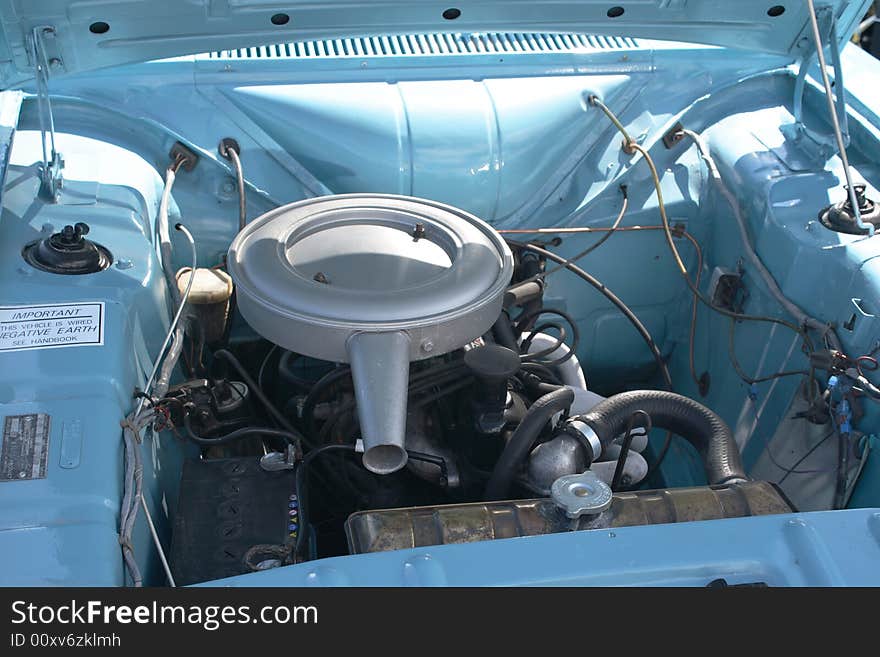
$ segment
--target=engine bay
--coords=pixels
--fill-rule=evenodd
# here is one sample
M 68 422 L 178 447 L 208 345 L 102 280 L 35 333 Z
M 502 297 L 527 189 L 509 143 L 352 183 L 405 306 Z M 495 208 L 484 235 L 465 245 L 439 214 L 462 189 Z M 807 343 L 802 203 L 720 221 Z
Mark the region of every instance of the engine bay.
M 247 224 L 231 244 L 227 264 L 238 313 L 267 340 L 222 348 L 196 338 L 189 352 L 213 354 L 209 367 L 193 367 L 194 380 L 182 382 L 151 402 L 151 412 L 201 448 L 201 458 L 185 461 L 173 537 L 171 566 L 176 582 L 187 584 L 339 555 L 614 526 L 677 522 L 792 512 L 792 505 L 770 484 L 748 481 L 732 432 L 721 418 L 697 401 L 663 390 L 632 390 L 605 398 L 589 390 L 577 356 L 580 327 L 566 311 L 544 304 L 543 292 L 549 264 L 542 247 L 503 238 L 482 221 L 454 208 L 404 196 L 351 195 L 321 197 L 284 206 Z M 656 471 L 669 447 L 665 443 L 650 466 L 643 455 L 651 429 L 673 431 L 692 444 L 703 463 L 709 487 L 625 494 Z M 186 335 L 225 335 L 232 297 L 209 294 L 188 268 L 175 274 L 182 304 L 191 303 Z M 220 525 L 204 522 L 205 508 L 194 499 L 217 506 Z M 203 278 L 213 290 L 218 283 L 203 269 Z M 657 513 L 650 506 L 658 496 L 665 501 Z
M 18 511 L 30 494 L 18 487 L 0 514 L 9 527 L 60 528 L 67 515 L 66 542 L 92 544 L 103 572 L 71 577 L 79 582 L 199 584 L 340 557 L 577 532 L 748 518 L 880 505 L 871 452 L 878 399 L 874 301 L 880 286 L 873 244 L 854 226 L 851 202 L 815 163 L 777 130 L 789 117 L 790 76 L 776 73 L 738 85 L 742 64 L 719 70 L 708 107 L 697 88 L 672 90 L 675 113 L 653 105 L 664 83 L 650 76 L 604 74 L 511 80 L 405 81 L 400 92 L 410 132 L 388 124 L 389 83 L 258 85 L 210 85 L 178 100 L 196 117 L 207 102 L 213 119 L 160 130 L 161 121 L 126 118 L 75 100 L 75 79 L 55 107 L 66 164 L 64 186 L 53 191 L 40 167 L 36 100 L 25 99 L 6 179 L 2 221 L 4 312 L 12 313 L 0 341 L 10 364 L 0 386 L 7 419 L 47 425 L 43 470 L 12 486 L 32 486 L 36 507 Z M 874 168 L 865 164 L 858 196 L 863 221 L 875 216 Z M 59 555 L 43 555 L 57 579 L 81 570 Z M 9 550 L 36 549 L 33 534 L 11 532 Z M 341 115 L 334 97 L 359 98 L 365 112 Z M 524 86 L 548 100 L 542 111 L 521 99 Z M 289 115 L 299 116 L 306 137 L 280 129 Z M 826 288 L 830 281 L 848 289 L 842 302 Z

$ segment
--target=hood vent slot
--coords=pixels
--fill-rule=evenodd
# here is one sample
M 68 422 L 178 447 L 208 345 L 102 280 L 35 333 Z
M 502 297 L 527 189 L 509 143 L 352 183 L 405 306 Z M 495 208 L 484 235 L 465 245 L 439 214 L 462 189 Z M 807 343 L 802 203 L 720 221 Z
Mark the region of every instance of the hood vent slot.
M 428 34 L 396 35 L 326 40 L 315 40 L 211 52 L 207 55 L 211 59 L 310 59 L 325 58 L 478 55 L 559 53 L 586 53 L 608 50 L 623 50 L 639 48 L 637 40 L 632 38 L 573 34 L 515 33 L 491 33 L 445 34 Z

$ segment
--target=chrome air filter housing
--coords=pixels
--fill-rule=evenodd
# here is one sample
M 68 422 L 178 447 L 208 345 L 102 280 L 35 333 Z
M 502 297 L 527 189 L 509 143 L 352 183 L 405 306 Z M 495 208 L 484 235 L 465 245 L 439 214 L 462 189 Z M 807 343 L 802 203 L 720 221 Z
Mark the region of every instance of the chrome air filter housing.
M 393 471 L 405 465 L 405 452 L 393 455 L 387 450 L 385 463 L 372 463 L 370 441 L 391 438 L 367 435 L 374 431 L 400 435 L 402 449 L 409 362 L 450 352 L 459 348 L 488 330 L 500 314 L 503 295 L 513 272 L 512 254 L 499 234 L 482 221 L 460 209 L 426 200 L 401 196 L 369 194 L 354 194 L 320 197 L 294 203 L 269 212 L 244 227 L 229 248 L 228 269 L 236 285 L 238 306 L 243 316 L 258 333 L 283 348 L 320 359 L 352 363 L 361 429 L 366 447 L 365 466 L 376 472 Z

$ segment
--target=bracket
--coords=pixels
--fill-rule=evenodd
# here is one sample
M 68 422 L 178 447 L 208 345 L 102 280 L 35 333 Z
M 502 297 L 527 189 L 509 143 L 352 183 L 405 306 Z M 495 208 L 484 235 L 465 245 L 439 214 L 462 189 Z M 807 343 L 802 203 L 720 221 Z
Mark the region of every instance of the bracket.
M 62 68 L 63 63 L 58 50 L 55 27 L 50 26 L 40 26 L 33 28 L 29 42 L 37 91 L 37 101 L 42 144 L 43 161 L 41 167 L 41 182 L 40 195 L 50 202 L 57 202 L 63 186 L 62 170 L 64 166 L 63 156 L 56 149 L 54 120 L 48 86 L 49 70 Z

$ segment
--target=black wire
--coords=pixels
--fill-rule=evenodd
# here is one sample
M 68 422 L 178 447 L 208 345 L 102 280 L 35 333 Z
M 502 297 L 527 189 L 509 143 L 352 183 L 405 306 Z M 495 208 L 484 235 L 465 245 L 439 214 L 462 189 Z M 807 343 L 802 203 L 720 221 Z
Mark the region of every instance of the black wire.
M 783 470 L 786 474 L 776 484 L 781 485 L 789 475 L 794 474 L 800 475 L 809 474 L 818 474 L 824 472 L 830 471 L 830 469 L 798 470 L 796 468 L 832 436 L 836 433 L 836 429 L 832 429 L 802 456 L 790 467 L 783 467 L 773 462 L 777 468 Z M 767 449 L 769 454 L 769 445 Z
M 541 361 L 545 365 L 553 366 L 560 365 L 573 357 L 576 352 L 580 342 L 580 333 L 577 324 L 567 312 L 553 308 L 543 308 L 543 307 L 517 317 L 515 333 L 518 335 L 522 334 L 521 326 L 526 326 L 530 320 L 544 314 L 552 314 L 563 318 L 572 327 L 572 343 L 566 354 L 554 360 L 545 362 Z M 564 344 L 565 335 L 563 332 L 557 344 L 552 347 L 533 354 L 527 354 L 524 360 L 536 360 L 544 356 L 552 353 Z M 540 332 L 535 328 L 532 334 Z
M 555 345 L 547 350 L 541 350 L 547 354 L 563 345 L 567 334 L 563 325 L 553 322 L 545 322 L 529 330 L 529 336 L 523 339 L 520 345 L 520 351 L 522 355 L 526 355 L 532 357 L 538 356 L 541 352 L 529 354 L 528 350 L 531 346 L 536 336 L 540 333 L 545 333 L 549 330 L 554 329 L 559 333 Z
M 300 438 L 299 434 L 273 428 L 263 427 L 248 427 L 236 430 L 223 435 L 211 438 L 204 437 L 197 434 L 192 426 L 190 414 L 186 413 L 183 420 L 184 426 L 189 438 L 199 445 L 207 447 L 221 445 L 247 438 L 260 436 L 278 438 L 284 440 L 289 444 L 295 445 L 299 444 Z
M 307 433 L 311 435 L 314 431 L 314 411 L 315 407 L 325 391 L 332 385 L 346 377 L 350 377 L 351 371 L 350 367 L 346 366 L 341 366 L 329 372 L 321 377 L 314 385 L 308 393 L 304 401 L 302 408 L 301 416 L 303 424 Z
M 334 451 L 342 451 L 355 453 L 355 447 L 351 445 L 343 445 L 333 444 L 320 447 L 307 453 L 297 467 L 295 474 L 295 484 L 299 510 L 299 526 L 293 552 L 295 561 L 302 555 L 303 549 L 307 544 L 310 528 L 308 516 L 309 512 L 307 494 L 307 470 L 311 463 L 320 455 Z
M 551 363 L 542 359 L 564 346 L 567 333 L 563 325 L 555 323 L 543 323 L 530 330 L 528 338 L 524 339 L 520 346 L 520 354 L 521 362 L 540 362 L 551 367 Z M 554 337 L 546 331 L 554 329 L 560 334 L 552 339 L 554 340 L 550 347 L 544 348 L 532 353 L 528 351 L 536 335 L 543 332 L 551 337 Z M 566 355 L 572 353 L 566 349 Z
M 810 372 L 806 370 L 798 370 L 780 371 L 773 374 L 755 378 L 749 376 L 745 373 L 740 364 L 735 352 L 735 327 L 738 320 L 731 318 L 728 342 L 728 346 L 729 358 L 734 369 L 738 376 L 746 383 L 750 385 L 769 381 L 784 377 L 800 375 L 805 376 L 810 376 Z
M 840 431 L 840 426 L 833 420 L 838 440 L 838 459 L 836 480 L 835 484 L 834 509 L 843 509 L 846 505 L 846 496 L 848 488 L 849 470 L 850 432 L 844 432 Z
M 234 355 L 226 349 L 220 349 L 214 353 L 214 357 L 224 360 L 234 367 L 245 383 L 279 425 L 287 432 L 296 435 L 308 445 L 309 441 L 280 413 Z
M 303 404 L 302 411 L 302 418 L 307 432 L 310 436 L 315 432 L 314 421 L 314 409 L 324 393 L 325 389 L 352 373 L 349 366 L 343 366 L 328 373 L 318 380 L 308 394 Z M 428 378 L 437 377 L 464 368 L 463 360 L 457 359 L 427 368 L 411 376 L 409 381 L 411 392 L 413 387 Z M 341 413 L 354 408 L 355 404 L 350 402 L 337 411 Z M 320 434 L 325 435 L 325 430 L 323 426 Z
M 290 363 L 301 356 L 293 351 L 284 350 L 278 364 L 278 369 L 284 381 L 298 387 L 309 390 L 317 381 L 311 380 L 295 375 Z
M 652 421 L 650 415 L 646 412 L 642 410 L 636 410 L 631 415 L 628 421 L 625 435 L 618 458 L 610 487 L 612 491 L 618 491 L 633 438 L 633 432 L 636 427 L 636 422 L 639 417 L 643 420 L 643 425 L 646 435 L 649 434 L 652 427 Z
M 452 393 L 465 388 L 472 384 L 472 380 L 470 377 L 463 380 L 460 380 L 427 396 L 419 398 L 410 403 L 408 407 L 415 409 L 437 401 L 447 396 Z
M 511 245 L 521 249 L 529 250 L 560 264 L 564 264 L 566 268 L 593 287 L 610 301 L 614 306 L 618 308 L 636 329 L 648 346 L 661 372 L 668 390 L 673 390 L 671 375 L 660 351 L 649 332 L 631 309 L 600 281 L 579 267 L 571 263 L 567 263 L 564 258 L 552 252 L 532 244 L 515 241 L 506 238 Z
M 505 238 L 510 244 L 519 248 L 530 250 L 560 264 L 592 286 L 618 308 L 636 329 L 651 351 L 664 379 L 667 390 L 674 391 L 673 384 L 669 370 L 654 340 L 648 331 L 631 309 L 602 283 L 584 270 L 552 252 L 529 243 L 523 243 Z M 645 478 L 646 479 L 658 470 L 669 451 L 671 445 L 672 433 L 667 431 L 664 443 L 655 461 L 649 468 Z
M 543 364 L 541 363 L 527 362 L 521 364 L 520 370 L 527 373 L 535 375 L 544 381 L 551 384 L 561 386 L 562 382 L 555 373 Z

